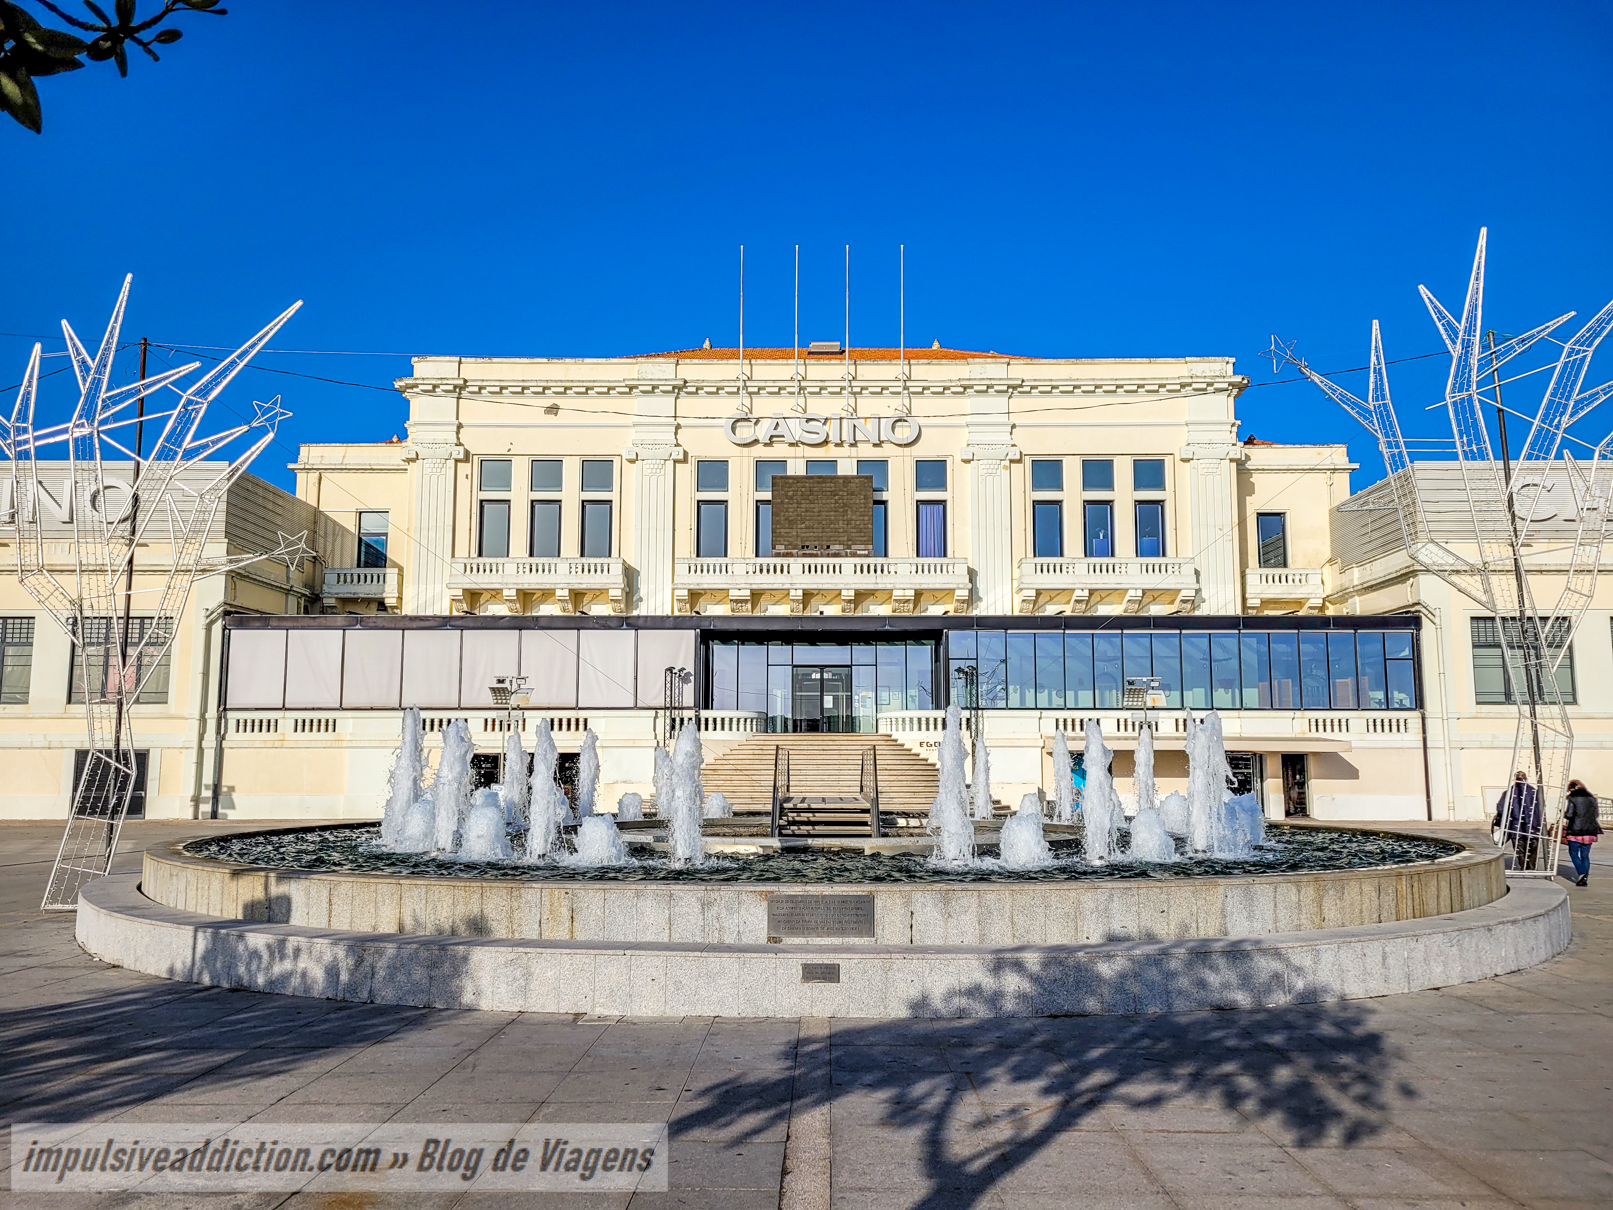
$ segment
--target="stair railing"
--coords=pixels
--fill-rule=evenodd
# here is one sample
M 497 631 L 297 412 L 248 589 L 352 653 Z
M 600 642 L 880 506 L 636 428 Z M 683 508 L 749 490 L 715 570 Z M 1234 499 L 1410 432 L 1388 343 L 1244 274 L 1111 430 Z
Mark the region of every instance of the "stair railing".
M 860 775 L 860 796 L 869 804 L 870 818 L 870 834 L 872 838 L 880 838 L 882 834 L 878 798 L 878 781 L 876 748 L 871 746 L 863 752 Z
M 774 776 L 772 798 L 771 828 L 770 835 L 776 838 L 780 835 L 782 798 L 789 794 L 789 750 L 781 745 L 775 747 Z

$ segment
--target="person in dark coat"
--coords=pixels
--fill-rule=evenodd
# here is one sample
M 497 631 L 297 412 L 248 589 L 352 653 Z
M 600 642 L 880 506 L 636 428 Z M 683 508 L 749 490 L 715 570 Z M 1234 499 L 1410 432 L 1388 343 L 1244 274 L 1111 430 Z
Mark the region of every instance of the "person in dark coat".
M 1538 789 L 1530 784 L 1526 773 L 1520 770 L 1516 773 L 1514 782 L 1498 801 L 1491 828 L 1502 828 L 1501 843 L 1503 847 L 1510 842 L 1514 845 L 1515 857 L 1514 868 L 1518 870 L 1534 870 L 1543 826 L 1542 806 Z
M 1599 822 L 1599 800 L 1578 778 L 1569 782 L 1563 829 L 1573 867 L 1578 877 L 1575 885 L 1582 887 L 1588 886 L 1591 846 L 1603 830 Z

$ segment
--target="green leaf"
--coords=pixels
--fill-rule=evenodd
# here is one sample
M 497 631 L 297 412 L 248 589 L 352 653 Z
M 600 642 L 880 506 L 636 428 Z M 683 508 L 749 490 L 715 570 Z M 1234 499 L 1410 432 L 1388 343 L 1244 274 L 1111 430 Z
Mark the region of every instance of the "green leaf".
M 28 72 L 20 66 L 13 64 L 0 69 L 0 107 L 17 121 L 35 133 L 42 133 L 42 118 L 38 95 Z
M 168 28 L 160 31 L 155 35 L 153 40 L 159 44 L 171 44 L 178 41 L 182 36 L 182 30 L 175 28 Z
M 202 11 L 212 9 L 218 2 L 218 0 L 179 0 L 184 6 L 193 10 Z
M 73 58 L 87 50 L 88 44 L 76 37 L 63 31 L 39 27 L 21 33 L 16 41 L 43 55 L 55 58 Z
M 136 0 L 116 0 L 115 9 L 119 26 L 127 26 L 134 24 L 135 20 Z
M 119 48 L 120 43 L 110 35 L 103 34 L 90 43 L 85 53 L 93 61 L 105 61 L 114 57 Z
M 111 27 L 114 23 L 104 10 L 99 7 L 93 0 L 85 0 L 85 5 L 102 23 L 106 27 Z
M 118 67 L 121 77 L 127 77 L 127 63 L 126 48 L 121 39 L 116 46 L 113 55 L 114 60 Z

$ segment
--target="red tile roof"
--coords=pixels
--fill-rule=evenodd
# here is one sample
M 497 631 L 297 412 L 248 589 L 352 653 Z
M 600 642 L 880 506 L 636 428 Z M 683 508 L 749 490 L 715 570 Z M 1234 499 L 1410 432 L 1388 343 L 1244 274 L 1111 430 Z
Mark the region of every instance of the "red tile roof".
M 905 350 L 906 359 L 916 361 L 937 361 L 991 358 L 1019 361 L 1032 361 L 1041 359 L 987 351 L 972 351 L 946 348 L 910 347 Z M 725 348 L 694 348 L 635 355 L 638 359 L 671 358 L 690 360 L 737 360 L 739 348 Z M 880 348 L 851 347 L 850 359 L 854 361 L 897 361 L 901 351 L 896 347 Z M 743 352 L 747 360 L 794 360 L 798 352 L 789 347 L 757 348 L 747 347 Z M 844 352 L 809 354 L 805 346 L 798 351 L 802 360 L 828 361 L 844 359 Z

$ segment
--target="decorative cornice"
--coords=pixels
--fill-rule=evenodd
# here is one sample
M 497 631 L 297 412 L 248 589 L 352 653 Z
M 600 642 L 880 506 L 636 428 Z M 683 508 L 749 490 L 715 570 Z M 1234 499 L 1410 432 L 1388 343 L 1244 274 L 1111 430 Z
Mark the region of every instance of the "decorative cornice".
M 394 386 L 405 395 L 507 400 L 538 397 L 630 397 L 640 395 L 686 395 L 696 397 L 737 397 L 792 398 L 798 393 L 795 383 L 747 380 L 742 389 L 740 382 L 671 380 L 598 382 L 507 380 L 421 379 L 399 378 Z M 1129 380 L 1040 382 L 1020 379 L 966 379 L 902 384 L 899 380 L 856 382 L 852 397 L 900 398 L 904 395 L 941 398 L 974 395 L 1049 396 L 1153 396 L 1166 397 L 1211 393 L 1238 393 L 1249 384 L 1247 377 L 1236 377 L 1147 381 Z M 804 383 L 798 391 L 807 398 L 845 400 L 845 382 L 824 381 Z

